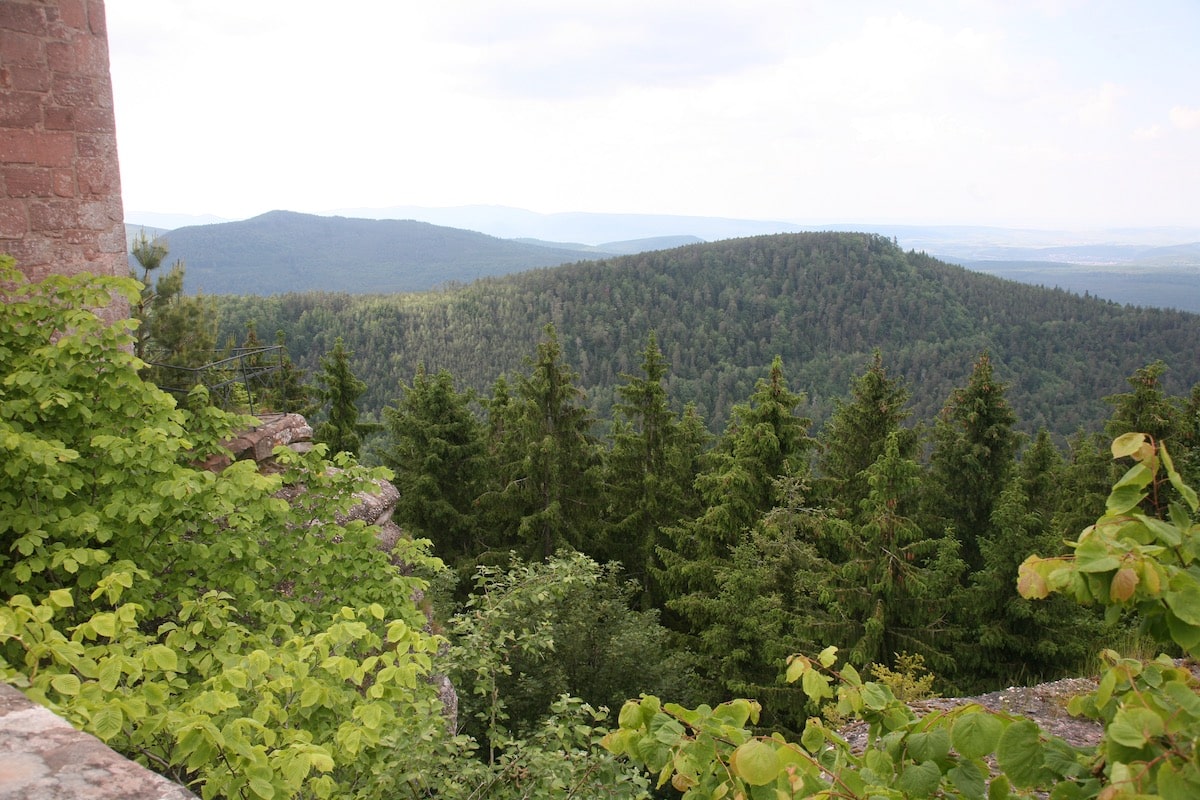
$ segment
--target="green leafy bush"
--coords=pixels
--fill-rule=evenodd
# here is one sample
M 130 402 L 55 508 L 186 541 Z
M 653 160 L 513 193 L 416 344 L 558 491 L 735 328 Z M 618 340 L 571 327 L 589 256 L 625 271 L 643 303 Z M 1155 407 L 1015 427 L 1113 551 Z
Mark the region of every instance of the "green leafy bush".
M 0 256 L 0 365 L 0 593 L 0 678 L 132 758 L 210 798 L 552 797 L 603 778 L 607 797 L 638 796 L 640 780 L 623 767 L 601 771 L 596 762 L 615 763 L 593 743 L 602 714 L 565 699 L 545 724 L 488 764 L 474 758 L 475 743 L 451 730 L 430 675 L 447 667 L 437 659 L 445 641 L 430 632 L 416 599 L 425 582 L 392 565 L 395 556 L 419 573 L 441 568 L 422 541 L 401 540 L 393 554 L 379 551 L 374 531 L 360 522 L 337 522 L 356 493 L 384 474 L 359 467 L 347 456 L 328 462 L 321 447 L 304 456 L 279 447 L 280 473 L 262 475 L 251 462 L 238 462 L 216 473 L 199 466 L 250 420 L 210 407 L 201 393 L 186 408 L 139 377 L 129 321 L 106 325 L 93 312 L 117 295 L 137 297 L 134 281 L 87 276 L 28 281 Z M 287 486 L 297 498 L 289 504 L 277 495 Z

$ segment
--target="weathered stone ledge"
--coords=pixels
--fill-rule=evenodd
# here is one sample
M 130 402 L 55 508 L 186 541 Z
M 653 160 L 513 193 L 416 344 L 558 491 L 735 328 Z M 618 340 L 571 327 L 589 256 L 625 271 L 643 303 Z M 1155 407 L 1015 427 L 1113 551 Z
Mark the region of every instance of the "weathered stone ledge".
M 123 757 L 89 734 L 79 731 L 47 709 L 31 701 L 14 687 L 0 683 L 0 800 L 63 800 L 69 798 L 96 800 L 195 800 L 196 796 L 183 787 Z

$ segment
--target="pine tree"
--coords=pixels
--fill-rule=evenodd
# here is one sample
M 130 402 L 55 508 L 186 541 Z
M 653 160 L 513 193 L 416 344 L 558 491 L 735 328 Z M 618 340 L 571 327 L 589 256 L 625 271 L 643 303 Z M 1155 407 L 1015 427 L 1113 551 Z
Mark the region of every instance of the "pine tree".
M 383 464 L 394 472 L 393 482 L 400 494 L 393 518 L 414 536 L 432 539 L 438 555 L 444 558 L 472 558 L 476 553 L 474 501 L 478 495 L 485 465 L 485 443 L 483 425 L 470 409 L 472 394 L 456 392 L 451 374 L 444 370 L 430 377 L 423 364 L 419 364 L 411 385 L 402 385 L 400 398 L 395 407 L 386 407 L 383 413 L 387 444 L 380 454 Z
M 1006 387 L 994 379 L 990 356 L 985 352 L 976 362 L 967 386 L 954 390 L 935 427 L 929 490 L 934 517 L 950 527 L 961 542 L 963 558 L 972 570 L 982 567 L 979 541 L 989 530 L 992 511 L 1011 471 L 1019 439 L 1013 428 L 1017 418 L 1005 398 Z
M 327 444 L 331 455 L 346 451 L 357 458 L 361 446 L 360 431 L 356 401 L 366 391 L 367 385 L 353 375 L 350 366 L 351 353 L 345 349 L 342 338 L 338 336 L 332 350 L 320 359 L 322 371 L 316 377 L 320 385 L 317 391 L 318 396 L 328 407 L 326 419 L 314 430 L 314 439 L 318 442 Z

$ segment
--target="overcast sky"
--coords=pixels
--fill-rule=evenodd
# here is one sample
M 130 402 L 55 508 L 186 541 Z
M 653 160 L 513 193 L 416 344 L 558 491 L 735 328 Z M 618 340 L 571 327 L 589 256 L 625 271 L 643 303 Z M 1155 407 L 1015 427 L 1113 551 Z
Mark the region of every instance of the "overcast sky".
M 1200 7 L 1198 0 L 978 0 L 910 2 L 839 0 L 436 0 L 106 0 L 125 211 L 210 214 L 237 220 L 277 208 L 316 213 L 345 207 L 503 205 L 543 212 L 580 211 L 702 215 L 824 223 L 970 224 L 1059 228 L 1200 224 Z

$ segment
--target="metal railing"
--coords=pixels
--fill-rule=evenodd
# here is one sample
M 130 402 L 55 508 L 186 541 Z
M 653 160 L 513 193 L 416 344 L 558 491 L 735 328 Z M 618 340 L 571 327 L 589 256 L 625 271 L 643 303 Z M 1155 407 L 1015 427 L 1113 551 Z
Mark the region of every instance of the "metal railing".
M 281 344 L 251 348 L 232 348 L 220 352 L 221 358 L 197 367 L 187 367 L 151 361 L 146 362 L 152 369 L 152 375 L 159 388 L 181 399 L 185 399 L 195 386 L 202 385 L 208 390 L 211 404 L 227 409 L 238 407 L 252 415 L 256 415 L 255 405 L 264 394 L 271 392 L 278 394 L 281 387 L 278 379 L 282 376 L 286 350 Z

